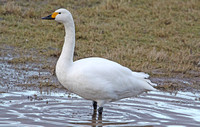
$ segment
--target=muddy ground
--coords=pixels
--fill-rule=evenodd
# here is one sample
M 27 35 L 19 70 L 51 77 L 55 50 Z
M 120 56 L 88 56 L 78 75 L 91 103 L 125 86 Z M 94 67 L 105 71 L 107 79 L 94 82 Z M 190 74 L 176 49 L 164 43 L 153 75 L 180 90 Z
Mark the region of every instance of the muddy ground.
M 47 127 L 56 126 L 102 126 L 106 125 L 113 126 L 199 126 L 200 122 L 200 92 L 198 88 L 200 81 L 198 72 L 191 72 L 195 76 L 185 77 L 184 74 L 178 74 L 173 77 L 162 77 L 162 73 L 157 70 L 151 73 L 161 73 L 159 77 L 151 77 L 152 81 L 158 83 L 157 91 L 142 94 L 142 95 L 136 98 L 131 98 L 125 99 L 105 105 L 103 116 L 99 117 L 97 114 L 93 113 L 91 101 L 85 100 L 78 96 L 70 93 L 59 84 L 54 73 L 53 67 L 54 68 L 57 58 L 53 57 L 45 57 L 34 55 L 38 53 L 32 50 L 30 55 L 30 51 L 24 51 L 23 57 L 18 52 L 18 51 L 10 47 L 1 49 L 0 66 L 0 112 L 0 126 L 49 126 Z

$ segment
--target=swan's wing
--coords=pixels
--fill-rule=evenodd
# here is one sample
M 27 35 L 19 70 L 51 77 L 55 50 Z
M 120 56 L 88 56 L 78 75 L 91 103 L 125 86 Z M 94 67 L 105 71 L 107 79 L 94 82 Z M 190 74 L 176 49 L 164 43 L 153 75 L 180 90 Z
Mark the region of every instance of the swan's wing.
M 133 72 L 128 68 L 121 65 L 117 63 L 106 59 L 93 57 L 95 58 L 88 58 L 79 60 L 75 62 L 74 62 L 73 66 L 74 66 L 72 70 L 75 70 L 75 74 L 80 77 L 86 77 L 84 78 L 93 81 L 99 80 L 99 84 L 101 82 L 110 82 L 115 85 L 126 85 L 126 84 L 134 87 L 140 87 L 140 83 L 143 81 L 153 86 L 157 84 L 152 83 L 149 79 L 146 79 L 150 76 L 149 75 L 142 72 Z
M 89 79 L 94 78 L 98 78 L 102 80 L 109 80 L 113 82 L 119 79 L 125 79 L 126 76 L 130 76 L 132 75 L 132 71 L 129 69 L 125 67 L 124 67 L 117 63 L 106 59 L 101 58 L 97 58 L 96 57 L 92 58 L 88 58 L 79 60 L 74 62 L 72 70 L 74 70 L 77 72 L 73 72 L 84 77 L 86 76 Z

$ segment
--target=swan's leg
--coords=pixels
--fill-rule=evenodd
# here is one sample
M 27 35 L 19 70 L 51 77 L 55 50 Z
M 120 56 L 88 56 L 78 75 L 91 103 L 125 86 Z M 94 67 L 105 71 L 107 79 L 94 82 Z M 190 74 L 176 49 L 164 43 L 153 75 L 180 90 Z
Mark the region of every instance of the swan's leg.
M 98 109 L 98 113 L 101 115 L 103 111 L 103 107 L 99 107 Z
M 99 115 L 102 115 L 103 109 L 103 105 L 107 102 L 109 102 L 109 100 L 97 100 L 98 106 L 99 106 L 98 111 Z
M 93 101 L 93 107 L 95 111 L 97 108 L 97 102 L 95 101 Z
M 97 113 L 96 110 L 93 110 L 92 121 L 92 123 L 96 123 L 96 117 Z

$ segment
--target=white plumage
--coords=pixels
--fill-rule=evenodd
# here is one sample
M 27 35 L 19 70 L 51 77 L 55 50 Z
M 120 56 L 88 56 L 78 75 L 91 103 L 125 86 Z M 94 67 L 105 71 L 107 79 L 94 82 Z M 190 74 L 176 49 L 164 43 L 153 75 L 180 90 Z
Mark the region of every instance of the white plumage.
M 73 57 L 75 42 L 75 31 L 74 22 L 71 13 L 65 9 L 57 9 L 52 15 L 42 18 L 45 19 L 53 19 L 64 24 L 66 34 L 65 36 L 65 40 L 62 51 L 56 66 L 56 74 L 59 81 L 62 85 L 70 91 L 86 99 L 96 101 L 99 107 L 103 107 L 105 103 L 118 100 L 124 98 L 137 96 L 143 92 L 148 91 L 157 90 L 151 86 L 155 84 L 148 79 L 149 75 L 142 72 L 133 72 L 128 68 L 121 65 L 115 62 L 102 58 L 94 57 L 81 59 L 73 62 Z

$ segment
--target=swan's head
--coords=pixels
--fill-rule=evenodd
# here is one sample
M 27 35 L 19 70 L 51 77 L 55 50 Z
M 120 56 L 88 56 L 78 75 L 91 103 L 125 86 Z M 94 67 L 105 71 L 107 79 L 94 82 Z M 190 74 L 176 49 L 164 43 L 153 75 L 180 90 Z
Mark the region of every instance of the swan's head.
M 67 10 L 62 8 L 55 11 L 55 12 L 48 16 L 42 18 L 42 19 L 49 20 L 55 20 L 61 23 L 65 23 L 66 22 L 70 19 L 72 18 L 72 16 L 70 12 Z

